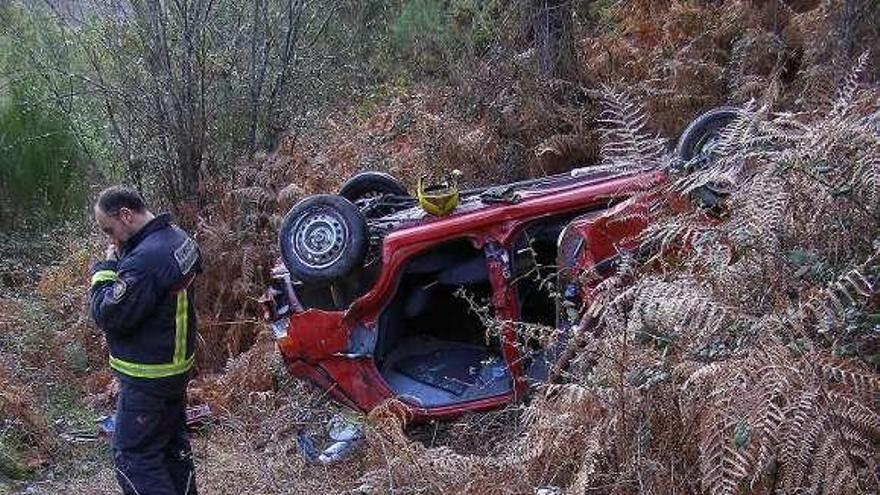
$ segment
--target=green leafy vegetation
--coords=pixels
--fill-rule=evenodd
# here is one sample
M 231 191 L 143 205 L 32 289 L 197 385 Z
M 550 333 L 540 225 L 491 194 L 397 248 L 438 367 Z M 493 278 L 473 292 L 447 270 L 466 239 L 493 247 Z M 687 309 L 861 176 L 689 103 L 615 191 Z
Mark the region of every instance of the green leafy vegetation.
M 7 427 L 0 431 L 0 483 L 2 483 L 4 477 L 13 480 L 18 480 L 26 478 L 33 472 L 27 467 L 22 456 L 23 450 L 21 440 L 18 438 L 13 429 Z
M 106 155 L 106 145 L 101 133 L 105 123 L 98 120 L 101 113 L 87 93 L 85 86 L 74 74 L 87 63 L 71 41 L 46 8 L 10 2 L 0 7 L 0 136 L 0 224 L 7 230 L 33 231 L 74 219 L 81 220 L 89 190 L 89 181 L 104 174 L 102 157 Z
M 45 225 L 69 218 L 81 212 L 87 190 L 85 181 L 86 171 L 76 142 L 65 124 L 52 107 L 38 101 L 38 95 L 29 94 L 15 87 L 0 108 L 0 199 L 0 224 L 15 228 L 30 224 Z

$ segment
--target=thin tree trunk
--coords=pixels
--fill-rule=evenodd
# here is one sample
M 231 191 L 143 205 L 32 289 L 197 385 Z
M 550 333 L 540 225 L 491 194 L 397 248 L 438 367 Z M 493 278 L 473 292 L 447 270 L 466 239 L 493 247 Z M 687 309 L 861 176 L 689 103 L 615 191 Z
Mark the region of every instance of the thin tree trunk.
M 547 77 L 560 77 L 571 69 L 570 65 L 574 60 L 572 37 L 572 0 L 532 0 L 532 29 L 535 49 L 538 60 L 540 75 Z

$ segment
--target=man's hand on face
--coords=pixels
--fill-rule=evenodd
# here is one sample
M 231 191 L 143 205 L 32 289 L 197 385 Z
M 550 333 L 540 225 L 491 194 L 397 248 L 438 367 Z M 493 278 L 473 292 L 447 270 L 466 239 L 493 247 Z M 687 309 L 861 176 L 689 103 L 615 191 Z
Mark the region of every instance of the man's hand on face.
M 105 259 L 108 261 L 118 261 L 118 253 L 116 245 L 110 244 L 107 248 L 105 254 Z

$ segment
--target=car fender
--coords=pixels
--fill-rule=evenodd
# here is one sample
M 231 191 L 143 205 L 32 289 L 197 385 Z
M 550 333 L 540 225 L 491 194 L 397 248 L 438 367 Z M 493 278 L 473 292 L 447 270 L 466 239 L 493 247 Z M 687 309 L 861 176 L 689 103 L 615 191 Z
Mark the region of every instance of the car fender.
M 283 354 L 289 357 L 315 363 L 339 353 L 345 353 L 349 346 L 349 339 L 347 327 L 342 324 L 344 313 L 339 311 L 326 311 L 312 308 L 300 313 L 291 315 L 286 337 L 279 340 L 278 344 Z

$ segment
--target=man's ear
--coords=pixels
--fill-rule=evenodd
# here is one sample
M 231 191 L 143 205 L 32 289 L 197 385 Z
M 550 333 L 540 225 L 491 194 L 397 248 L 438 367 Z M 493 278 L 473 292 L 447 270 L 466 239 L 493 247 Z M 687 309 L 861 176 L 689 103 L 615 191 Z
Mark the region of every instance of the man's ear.
M 122 207 L 119 211 L 119 218 L 125 222 L 126 224 L 130 224 L 133 220 L 133 211 L 126 207 Z

